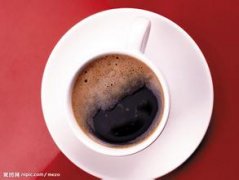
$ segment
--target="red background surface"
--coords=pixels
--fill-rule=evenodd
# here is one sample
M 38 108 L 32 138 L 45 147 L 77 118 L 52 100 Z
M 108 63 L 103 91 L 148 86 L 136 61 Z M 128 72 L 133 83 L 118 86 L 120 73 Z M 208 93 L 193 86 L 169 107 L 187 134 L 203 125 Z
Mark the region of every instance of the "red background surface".
M 165 16 L 178 24 L 189 33 L 198 44 L 206 58 L 212 74 L 215 91 L 215 99 L 214 110 L 211 123 L 205 138 L 199 148 L 188 161 L 171 173 L 161 178 L 163 180 L 177 179 L 181 180 L 202 179 L 237 179 L 239 168 L 239 147 L 238 143 L 239 133 L 239 116 L 238 112 L 239 92 L 239 15 L 238 11 L 239 5 L 238 1 L 222 0 L 218 1 L 206 0 L 179 0 L 175 1 L 169 0 L 49 0 L 0 0 L 0 124 L 0 180 L 3 172 L 56 172 L 61 174 L 61 179 L 96 179 L 75 166 L 59 151 L 49 134 L 42 115 L 40 100 L 40 91 L 42 74 L 49 55 L 54 46 L 63 34 L 73 25 L 84 18 L 94 13 L 107 9 L 121 7 L 131 7 L 149 10 Z

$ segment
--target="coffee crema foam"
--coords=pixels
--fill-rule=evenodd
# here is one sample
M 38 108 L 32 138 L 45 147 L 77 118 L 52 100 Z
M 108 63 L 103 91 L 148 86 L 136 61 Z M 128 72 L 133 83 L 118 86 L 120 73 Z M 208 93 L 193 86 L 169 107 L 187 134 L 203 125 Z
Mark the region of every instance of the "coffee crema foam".
M 142 62 L 132 57 L 124 55 L 118 54 L 112 54 L 99 57 L 93 60 L 88 64 L 81 70 L 76 78 L 75 83 L 72 90 L 72 106 L 74 115 L 81 129 L 92 138 L 97 141 L 101 143 L 106 144 L 94 136 L 93 130 L 93 118 L 98 110 L 106 110 L 110 109 L 116 105 L 120 100 L 126 96 L 131 94 L 142 87 L 145 86 L 152 90 L 158 101 L 163 104 L 162 90 L 161 85 L 156 76 L 149 67 Z M 156 120 L 143 137 L 138 138 L 132 142 L 126 144 L 138 143 L 136 141 L 140 141 L 148 136 L 147 132 L 152 132 L 154 127 L 160 122 Z M 160 119 L 163 110 L 163 105 L 157 114 L 155 118 Z

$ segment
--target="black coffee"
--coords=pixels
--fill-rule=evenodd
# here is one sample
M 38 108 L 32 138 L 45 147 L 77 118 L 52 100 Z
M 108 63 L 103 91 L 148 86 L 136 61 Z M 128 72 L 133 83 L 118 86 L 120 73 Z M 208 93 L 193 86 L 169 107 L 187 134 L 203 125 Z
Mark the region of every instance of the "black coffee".
M 93 60 L 81 70 L 76 78 L 74 86 L 72 90 L 72 106 L 75 117 L 81 129 L 93 139 L 96 141 L 106 144 L 113 145 L 132 145 L 141 142 L 149 136 L 159 124 L 161 115 L 163 108 L 162 87 L 156 76 L 149 67 L 142 62 L 130 56 L 115 54 L 103 56 Z
M 93 118 L 93 122 L 92 127 L 89 125 L 92 131 L 96 136 L 104 141 L 109 143 L 116 144 L 126 143 L 134 140 L 148 130 L 152 123 L 157 113 L 159 106 L 158 101 L 156 97 L 151 90 L 144 86 L 136 91 L 132 94 L 125 97 L 116 104 L 113 108 L 106 110 L 98 110 L 98 111 Z

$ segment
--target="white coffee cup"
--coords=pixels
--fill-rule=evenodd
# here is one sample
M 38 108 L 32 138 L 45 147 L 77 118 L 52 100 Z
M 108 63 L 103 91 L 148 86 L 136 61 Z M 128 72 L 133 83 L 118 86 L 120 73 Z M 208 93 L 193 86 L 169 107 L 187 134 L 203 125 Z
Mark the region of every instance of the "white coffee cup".
M 144 52 L 150 32 L 151 24 L 149 20 L 142 17 L 140 17 L 135 19 L 129 31 L 129 36 L 126 45 L 125 49 L 110 49 L 98 50 L 93 52 L 85 59 L 83 59 L 79 65 L 72 70 L 70 78 L 66 80 L 67 87 L 65 89 L 65 93 L 64 102 L 66 113 L 66 118 L 75 136 L 86 146 L 94 151 L 107 155 L 116 156 L 123 156 L 133 154 L 139 152 L 147 147 L 156 140 L 163 130 L 166 124 L 168 118 L 170 105 L 169 92 L 168 87 L 165 80 L 163 76 L 159 70 L 144 54 Z M 120 148 L 121 147 L 110 147 L 96 141 L 91 138 L 81 129 L 76 120 L 73 113 L 71 100 L 72 90 L 75 80 L 78 74 L 81 70 L 87 64 L 98 57 L 103 56 L 110 54 L 118 54 L 127 55 L 136 58 L 144 63 L 154 72 L 158 79 L 162 87 L 163 97 L 164 101 L 162 114 L 160 117 L 160 122 L 154 130 L 148 137 L 141 142 L 134 145 Z

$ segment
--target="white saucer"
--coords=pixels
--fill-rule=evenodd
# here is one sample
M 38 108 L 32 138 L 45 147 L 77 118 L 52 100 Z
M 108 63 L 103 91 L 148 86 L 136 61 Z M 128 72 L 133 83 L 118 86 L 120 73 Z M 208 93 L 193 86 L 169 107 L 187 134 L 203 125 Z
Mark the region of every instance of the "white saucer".
M 95 176 L 107 179 L 146 179 L 159 177 L 165 175 L 179 166 L 194 152 L 202 140 L 207 130 L 209 124 L 213 106 L 213 90 L 212 81 L 209 69 L 205 59 L 202 53 L 196 44 L 187 33 L 174 23 L 166 18 L 154 13 L 142 10 L 134 9 L 114 9 L 95 14 L 78 23 L 66 33 L 58 43 L 51 54 L 45 69 L 42 84 L 42 104 L 45 120 L 48 128 L 55 142 L 61 151 L 78 167 Z M 118 48 L 124 48 L 128 31 L 128 28 L 133 21 L 138 16 L 146 17 L 151 20 L 152 25 L 147 47 L 145 53 L 151 60 L 155 61 L 161 71 L 164 75 L 169 86 L 171 101 L 171 108 L 168 122 L 163 132 L 160 136 L 154 143 L 144 150 L 133 155 L 122 157 L 113 157 L 99 154 L 87 148 L 74 136 L 65 120 L 65 116 L 61 98 L 63 95 L 61 89 L 64 84 L 64 76 L 73 64 L 79 62 L 92 49 L 105 47 Z

